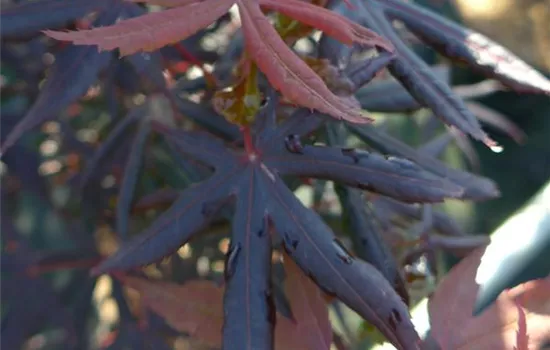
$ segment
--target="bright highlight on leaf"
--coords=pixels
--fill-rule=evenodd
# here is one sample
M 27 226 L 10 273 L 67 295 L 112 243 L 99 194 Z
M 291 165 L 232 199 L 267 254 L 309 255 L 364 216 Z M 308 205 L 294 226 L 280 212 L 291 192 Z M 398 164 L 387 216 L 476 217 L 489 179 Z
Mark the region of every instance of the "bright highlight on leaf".
M 432 333 L 443 349 L 515 349 L 538 349 L 546 342 L 550 340 L 550 311 L 548 307 L 550 291 L 550 277 L 542 279 L 530 281 L 503 292 L 499 296 L 491 305 L 478 316 L 472 316 L 473 309 L 477 298 L 479 287 L 475 281 L 478 266 L 486 248 L 482 247 L 473 252 L 465 258 L 446 275 L 429 301 L 429 310 Z

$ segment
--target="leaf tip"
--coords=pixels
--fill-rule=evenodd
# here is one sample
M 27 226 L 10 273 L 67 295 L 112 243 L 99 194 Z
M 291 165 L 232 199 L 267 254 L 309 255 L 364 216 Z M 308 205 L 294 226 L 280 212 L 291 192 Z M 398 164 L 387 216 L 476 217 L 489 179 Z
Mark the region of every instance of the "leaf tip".
M 66 32 L 61 31 L 49 30 L 42 30 L 41 32 L 45 35 L 56 40 L 63 41 L 70 41 L 70 38 L 69 40 L 68 35 L 70 35 L 70 32 L 66 31 Z

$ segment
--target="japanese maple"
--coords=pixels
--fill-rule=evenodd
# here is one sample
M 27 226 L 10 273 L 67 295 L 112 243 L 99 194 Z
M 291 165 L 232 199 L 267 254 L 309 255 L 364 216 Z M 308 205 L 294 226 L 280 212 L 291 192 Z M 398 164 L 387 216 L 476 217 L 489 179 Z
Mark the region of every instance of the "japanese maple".
M 351 1 L 350 6 L 322 0 L 166 0 L 134 1 L 108 0 L 25 0 L 1 12 L 2 64 L 15 69 L 18 82 L 6 81 L 6 96 L 18 98 L 2 106 L 2 177 L 2 274 L 2 297 L 8 306 L 2 322 L 2 347 L 20 349 L 37 332 L 54 327 L 65 331 L 60 345 L 47 338 L 48 345 L 73 349 L 168 348 L 174 336 L 229 349 L 327 349 L 342 341 L 327 315 L 347 305 L 398 349 L 419 349 L 422 345 L 407 309 L 417 301 L 410 285 L 437 272 L 436 253 L 443 251 L 462 257 L 487 243 L 487 236 L 469 236 L 447 213 L 434 205 L 448 199 L 478 201 L 500 196 L 496 183 L 485 177 L 446 165 L 439 157 L 454 141 L 473 164 L 477 164 L 468 136 L 495 145 L 480 124 L 495 126 L 519 141 L 525 137 L 517 126 L 472 99 L 508 88 L 520 92 L 550 94 L 550 81 L 510 52 L 479 34 L 450 22 L 411 3 L 394 0 Z M 437 310 L 459 315 L 471 304 L 472 280 L 460 277 L 444 280 L 431 302 L 435 339 L 444 345 L 467 344 L 482 324 L 495 324 L 493 319 L 463 317 L 454 338 L 441 333 Z M 531 310 L 539 310 L 540 292 L 498 299 L 510 320 L 509 327 L 486 336 L 523 348 L 541 343 L 542 333 Z M 430 47 L 495 79 L 474 85 L 452 87 L 448 70 L 426 65 L 399 34 L 396 19 Z M 399 139 L 381 125 L 368 125 L 365 111 L 387 113 L 415 112 L 425 107 L 433 112 L 420 124 L 424 132 L 413 146 Z M 32 195 L 33 208 L 42 206 L 65 225 L 49 236 L 39 219 L 39 231 L 28 234 L 19 227 L 20 205 Z M 105 328 L 98 345 L 90 326 L 97 323 L 95 284 L 118 311 L 117 323 Z M 211 35 L 226 36 L 224 48 L 207 49 L 202 45 Z M 32 136 L 39 125 L 41 135 L 58 142 L 56 148 L 40 146 Z M 50 170 L 42 162 L 52 160 L 61 168 L 48 178 L 28 169 Z M 295 192 L 305 188 L 313 192 L 311 204 L 300 200 Z M 240 14 L 240 28 L 229 10 L 235 4 Z M 191 66 L 201 67 L 204 77 L 192 77 Z M 468 300 L 460 301 L 461 285 L 468 286 Z M 300 38 L 308 41 L 312 49 L 298 50 Z M 426 268 L 425 276 L 414 270 L 421 262 Z M 168 8 L 151 13 L 147 4 Z M 43 32 L 66 43 L 44 38 Z M 439 119 L 452 128 L 442 128 Z

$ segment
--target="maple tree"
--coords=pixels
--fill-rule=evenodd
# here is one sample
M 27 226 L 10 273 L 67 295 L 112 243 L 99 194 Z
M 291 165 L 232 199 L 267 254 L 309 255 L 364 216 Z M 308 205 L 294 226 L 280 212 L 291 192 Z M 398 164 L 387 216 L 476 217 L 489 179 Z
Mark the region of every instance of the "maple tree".
M 429 274 L 436 269 L 435 254 L 442 251 L 467 258 L 444 279 L 430 302 L 435 338 L 444 347 L 474 344 L 479 324 L 499 326 L 498 331 L 488 333 L 485 338 L 521 349 L 541 345 L 548 330 L 539 325 L 548 317 L 541 303 L 546 281 L 535 281 L 504 293 L 487 313 L 475 318 L 463 315 L 473 302 L 472 270 L 488 237 L 467 235 L 449 215 L 434 206 L 448 199 L 480 201 L 500 196 L 495 182 L 482 176 L 448 166 L 437 158 L 454 141 L 474 166 L 477 162 L 468 136 L 496 147 L 479 123 L 490 124 L 520 142 L 526 135 L 506 118 L 471 99 L 506 89 L 525 93 L 550 94 L 550 81 L 517 57 L 480 34 L 454 24 L 410 2 L 379 0 L 341 2 L 289 0 L 41 0 L 23 1 L 1 12 L 2 39 L 7 43 L 6 59 L 28 83 L 7 85 L 10 93 L 29 95 L 32 104 L 22 112 L 10 104 L 2 118 L 2 156 L 14 181 L 67 224 L 62 250 L 35 249 L 14 222 L 14 205 L 2 206 L 2 271 L 10 277 L 2 288 L 11 308 L 0 336 L 5 347 L 16 349 L 46 323 L 65 330 L 64 347 L 78 349 L 92 348 L 88 321 L 93 318 L 94 288 L 104 276 L 112 276 L 109 297 L 118 311 L 117 326 L 97 346 L 108 349 L 139 348 L 169 349 L 169 337 L 185 337 L 214 348 L 241 349 L 328 349 L 341 338 L 333 328 L 328 309 L 342 304 L 352 309 L 398 349 L 418 349 L 424 346 L 411 321 L 408 309 L 416 300 L 410 293 L 412 281 L 424 278 L 410 271 L 426 257 Z M 465 63 L 493 79 L 476 85 L 451 87 L 448 70 L 429 66 L 415 54 L 394 24 L 396 20 L 441 55 Z M 438 131 L 413 147 L 373 124 L 365 112 L 408 112 L 431 109 L 425 128 Z M 35 155 L 22 145 L 40 124 L 45 130 L 58 128 L 60 170 L 48 180 L 24 170 L 41 166 Z M 443 309 L 463 316 L 456 325 L 465 330 L 449 336 L 448 323 L 439 321 Z M 19 186 L 2 186 L 2 200 L 10 204 L 20 201 Z M 72 271 L 61 289 L 55 289 L 44 275 Z M 229 36 L 226 47 L 208 50 L 204 44 L 215 35 Z M 307 205 L 295 195 L 304 186 L 313 192 L 313 204 Z M 495 308 L 505 309 L 509 328 L 497 322 Z M 298 44 L 302 39 L 313 48 L 299 51 Z M 197 67 L 203 76 L 191 78 L 191 66 Z M 238 9 L 240 23 L 229 12 L 233 5 Z M 65 190 L 72 194 L 60 201 L 57 194 Z M 440 119 L 450 128 L 438 130 Z M 18 52 L 32 52 L 23 61 Z M 213 245 L 226 239 L 226 248 Z M 393 78 L 380 77 L 385 69 Z

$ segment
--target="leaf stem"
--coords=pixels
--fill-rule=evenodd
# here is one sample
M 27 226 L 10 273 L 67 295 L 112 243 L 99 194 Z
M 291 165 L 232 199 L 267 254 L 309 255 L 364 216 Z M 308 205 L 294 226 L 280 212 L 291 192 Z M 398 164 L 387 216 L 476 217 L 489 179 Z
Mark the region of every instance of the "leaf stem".
M 252 139 L 250 127 L 249 125 L 243 125 L 239 128 L 243 136 L 244 146 L 246 153 L 250 158 L 250 156 L 254 156 L 256 155 L 256 151 L 255 151 Z
M 50 272 L 57 272 L 55 271 L 74 269 L 90 268 L 98 264 L 103 258 L 97 257 L 99 258 L 84 259 L 72 261 L 62 262 L 57 262 L 42 265 L 39 263 L 35 265 L 31 266 L 26 269 L 26 273 L 31 276 L 35 276 Z
M 212 87 L 216 87 L 217 83 L 215 77 L 206 70 L 202 61 L 201 61 L 185 48 L 180 42 L 174 45 L 175 48 L 183 59 L 188 61 L 192 64 L 197 66 L 202 72 L 204 76 L 207 83 Z

